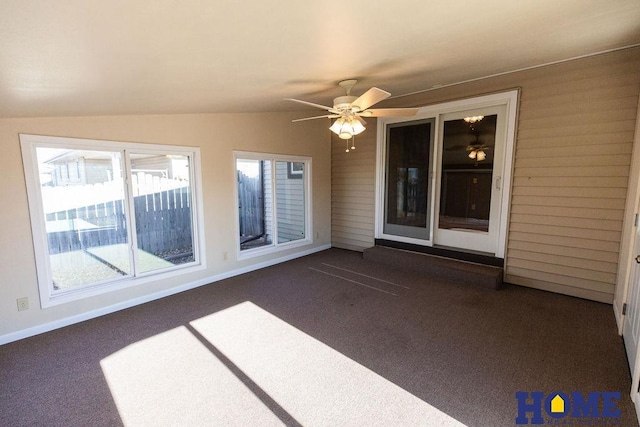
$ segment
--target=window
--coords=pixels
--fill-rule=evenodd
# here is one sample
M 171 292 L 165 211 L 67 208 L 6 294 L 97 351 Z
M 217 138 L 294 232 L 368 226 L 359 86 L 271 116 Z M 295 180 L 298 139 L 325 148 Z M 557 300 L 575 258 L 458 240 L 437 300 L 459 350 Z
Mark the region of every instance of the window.
M 29 200 L 42 307 L 74 300 L 138 283 L 189 268 L 201 267 L 201 241 L 199 229 L 196 171 L 200 152 L 195 148 L 25 135 L 20 135 Z
M 290 156 L 273 156 L 251 153 L 235 153 L 235 163 L 237 178 L 238 228 L 240 257 L 262 254 L 266 251 L 272 251 L 310 243 L 310 212 L 309 205 L 310 159 Z

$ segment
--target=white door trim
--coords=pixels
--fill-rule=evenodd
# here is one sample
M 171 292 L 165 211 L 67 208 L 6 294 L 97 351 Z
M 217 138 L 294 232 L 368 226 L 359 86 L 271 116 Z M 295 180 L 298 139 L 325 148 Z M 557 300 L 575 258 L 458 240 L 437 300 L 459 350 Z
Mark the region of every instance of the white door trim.
M 507 123 L 506 143 L 504 154 L 504 172 L 502 178 L 502 200 L 500 212 L 500 224 L 497 236 L 497 243 L 495 257 L 505 258 L 510 207 L 516 124 L 520 88 L 509 91 L 426 106 L 420 108 L 418 113 L 415 117 L 387 118 L 379 119 L 377 123 L 377 148 L 375 186 L 375 238 L 386 239 L 427 246 L 433 246 L 433 216 L 431 220 L 431 233 L 432 239 L 428 241 L 384 234 L 383 229 L 384 224 L 385 176 L 386 153 L 385 146 L 387 124 L 413 121 L 428 118 L 436 118 L 436 136 L 438 131 L 439 116 L 446 113 L 500 105 L 506 105 Z M 431 191 L 432 203 L 436 193 Z
M 613 309 L 618 327 L 618 331 L 621 336 L 624 331 L 625 320 L 622 310 L 623 304 L 628 301 L 631 293 L 632 268 L 634 268 L 637 230 L 636 217 L 640 210 L 640 102 L 639 100 L 635 131 L 625 208 L 616 286 L 613 305 Z M 638 390 L 640 386 L 640 341 L 636 350 L 635 366 L 632 375 L 632 381 L 630 396 L 634 404 L 637 417 L 640 423 L 640 394 Z
M 639 103 L 631 161 L 622 232 L 616 286 L 613 306 L 619 334 L 622 335 L 624 321 L 622 313 L 623 304 L 627 301 L 629 290 L 629 282 L 631 278 L 631 270 L 634 256 L 633 251 L 635 240 L 635 216 L 640 210 L 640 101 Z

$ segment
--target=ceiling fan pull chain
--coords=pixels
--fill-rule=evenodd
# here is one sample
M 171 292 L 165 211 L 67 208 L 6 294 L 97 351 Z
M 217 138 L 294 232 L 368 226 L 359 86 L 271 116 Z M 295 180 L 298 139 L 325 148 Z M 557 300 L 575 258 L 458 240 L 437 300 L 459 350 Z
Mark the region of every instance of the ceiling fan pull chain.
M 355 144 L 355 135 L 352 137 L 352 141 L 351 139 L 352 143 L 351 150 L 355 150 L 356 149 Z
M 349 149 L 349 140 L 346 140 L 346 148 L 345 152 L 349 153 L 347 152 L 351 151 Z

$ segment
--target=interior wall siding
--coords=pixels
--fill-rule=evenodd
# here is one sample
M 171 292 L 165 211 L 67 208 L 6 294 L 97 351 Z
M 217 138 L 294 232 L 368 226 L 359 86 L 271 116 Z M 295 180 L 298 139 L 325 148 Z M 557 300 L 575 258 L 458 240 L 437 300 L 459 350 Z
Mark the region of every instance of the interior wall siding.
M 510 283 L 611 303 L 615 289 L 623 219 L 640 88 L 640 47 L 504 75 L 425 92 L 388 101 L 384 107 L 421 106 L 521 87 L 507 246 L 505 280 Z M 361 250 L 373 244 L 373 182 L 375 159 L 375 127 L 369 126 L 361 141 L 366 143 L 352 167 L 342 159 L 344 152 L 334 143 L 333 157 L 334 167 L 333 186 L 340 189 L 339 198 L 335 190 L 332 217 L 336 244 Z M 358 203 L 349 203 L 347 195 L 370 196 L 371 202 L 365 197 Z M 355 188 L 350 180 L 351 175 L 361 180 Z
M 332 246 L 352 250 L 361 251 L 374 245 L 375 184 L 376 144 L 376 120 L 367 118 L 367 130 L 355 138 L 355 150 L 346 151 L 347 143 L 332 134 L 332 226 Z

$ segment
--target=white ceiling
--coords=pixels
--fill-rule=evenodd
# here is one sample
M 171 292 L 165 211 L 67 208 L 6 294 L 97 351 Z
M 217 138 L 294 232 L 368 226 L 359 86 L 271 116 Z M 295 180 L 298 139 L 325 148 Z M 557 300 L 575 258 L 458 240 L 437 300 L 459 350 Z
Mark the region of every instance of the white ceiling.
M 441 1 L 410 0 L 380 1 L 210 0 L 1 0 L 0 5 L 0 117 L 181 113 L 282 111 L 309 110 L 304 106 L 282 100 L 291 97 L 327 104 L 342 93 L 336 82 L 353 76 L 361 80 L 352 93 L 358 95 L 375 85 L 397 96 L 449 84 L 623 47 L 640 43 L 640 0 L 525 0 Z

